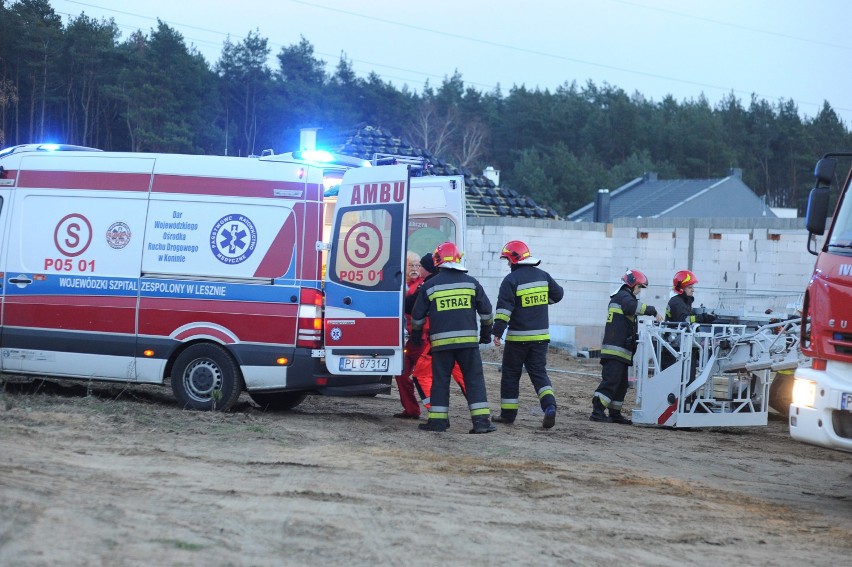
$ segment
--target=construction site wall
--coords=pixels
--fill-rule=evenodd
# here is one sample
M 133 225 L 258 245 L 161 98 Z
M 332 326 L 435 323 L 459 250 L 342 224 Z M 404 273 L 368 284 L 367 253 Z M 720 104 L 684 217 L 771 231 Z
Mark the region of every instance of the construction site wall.
M 690 269 L 698 276 L 694 307 L 702 305 L 715 311 L 740 314 L 763 313 L 768 309 L 780 312 L 796 308 L 813 270 L 814 257 L 806 250 L 807 234 L 803 219 L 621 218 L 610 224 L 599 223 L 507 218 L 468 218 L 466 263 L 470 273 L 480 281 L 495 305 L 500 283 L 508 271 L 505 261 L 499 259 L 502 246 L 510 240 L 523 240 L 542 262 L 541 267 L 549 272 L 565 289 L 565 300 L 551 307 L 551 334 L 553 342 L 573 351 L 599 348 L 610 294 L 618 288 L 621 276 L 627 268 L 639 269 L 647 275 L 651 286 L 640 295 L 643 301 L 663 311 L 669 299 L 673 275 L 677 270 Z

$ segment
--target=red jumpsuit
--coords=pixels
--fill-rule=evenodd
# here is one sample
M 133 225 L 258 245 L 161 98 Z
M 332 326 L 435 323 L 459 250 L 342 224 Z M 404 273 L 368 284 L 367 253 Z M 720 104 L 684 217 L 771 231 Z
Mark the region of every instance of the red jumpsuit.
M 423 344 L 412 346 L 409 339 L 405 346 L 404 366 L 402 375 L 396 376 L 396 381 L 399 392 L 400 400 L 403 407 L 403 412 L 394 415 L 396 417 L 416 419 L 420 417 L 420 406 L 415 393 L 415 387 L 411 376 L 417 362 L 427 345 Z M 407 296 L 417 293 L 419 286 L 423 281 L 420 277 L 408 283 Z M 411 318 L 409 314 L 405 314 L 406 324 L 409 334 L 411 331 Z

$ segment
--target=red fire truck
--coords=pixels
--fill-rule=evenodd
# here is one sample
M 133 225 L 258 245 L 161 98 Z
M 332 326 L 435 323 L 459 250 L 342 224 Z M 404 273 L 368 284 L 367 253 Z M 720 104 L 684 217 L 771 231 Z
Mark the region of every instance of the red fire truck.
M 825 229 L 829 207 L 830 187 L 834 179 L 838 158 L 851 158 L 852 153 L 826 154 L 818 163 L 815 170 L 816 184 L 809 197 L 806 223 L 810 236 L 807 249 L 817 257 L 813 275 L 807 287 L 803 303 L 803 321 L 801 337 L 802 352 L 813 360 L 811 367 L 799 367 L 795 373 L 792 403 L 789 410 L 789 426 L 792 437 L 797 440 L 852 452 L 852 200 L 849 189 L 852 178 L 852 169 L 846 175 L 827 234 Z M 823 245 L 817 250 L 816 237 L 824 235 Z

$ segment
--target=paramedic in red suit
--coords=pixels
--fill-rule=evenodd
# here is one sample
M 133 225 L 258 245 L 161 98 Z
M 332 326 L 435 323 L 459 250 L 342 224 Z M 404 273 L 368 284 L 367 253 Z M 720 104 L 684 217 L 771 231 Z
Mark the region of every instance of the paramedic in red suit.
M 461 254 L 452 242 L 444 242 L 436 248 L 433 258 L 439 273 L 422 286 L 412 312 L 412 338 L 416 340 L 428 317 L 430 326 L 429 333 L 432 359 L 433 383 L 428 422 L 418 426 L 425 431 L 443 432 L 449 428 L 449 403 L 451 370 L 457 362 L 461 369 L 467 390 L 467 400 L 473 426 L 469 433 L 490 433 L 496 429 L 491 422 L 479 345 L 490 343 L 493 320 L 492 306 L 480 283 L 466 273 L 467 269 L 461 263 Z
M 601 353 L 602 379 L 594 394 L 592 402 L 593 411 L 590 417 L 591 421 L 615 423 L 632 426 L 632 421 L 624 416 L 621 411 L 628 387 L 628 368 L 632 366 L 637 344 L 638 324 L 637 317 L 641 315 L 655 316 L 658 323 L 662 320 L 662 314 L 657 312 L 656 308 L 639 301 L 637 297 L 642 289 L 648 287 L 648 279 L 641 271 L 628 269 L 622 278 L 622 286 L 610 297 Z M 609 409 L 609 416 L 604 412 Z
M 413 345 L 410 338 L 411 334 L 411 323 L 410 310 L 407 309 L 405 316 L 407 329 L 410 337 L 405 346 L 404 367 L 401 375 L 395 376 L 403 411 L 392 415 L 396 418 L 407 419 L 419 419 L 420 413 L 420 406 L 415 393 L 415 387 L 411 377 L 412 371 L 425 348 L 421 340 L 418 345 Z M 406 257 L 406 282 L 407 286 L 406 297 L 406 306 L 410 298 L 416 298 L 418 290 L 423 281 L 420 268 L 420 258 L 416 253 L 409 251 Z

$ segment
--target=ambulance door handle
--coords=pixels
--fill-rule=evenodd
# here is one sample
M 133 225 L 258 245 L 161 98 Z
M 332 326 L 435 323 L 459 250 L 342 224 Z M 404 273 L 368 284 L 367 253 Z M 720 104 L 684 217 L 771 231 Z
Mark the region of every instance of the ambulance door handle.
M 346 305 L 351 305 L 352 301 L 351 297 L 347 296 L 343 298 L 343 303 Z
M 33 282 L 33 280 L 23 275 L 19 275 L 9 279 L 9 283 L 15 284 L 19 286 L 19 287 L 23 287 Z

